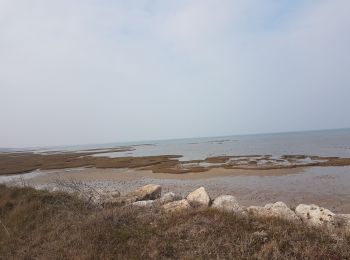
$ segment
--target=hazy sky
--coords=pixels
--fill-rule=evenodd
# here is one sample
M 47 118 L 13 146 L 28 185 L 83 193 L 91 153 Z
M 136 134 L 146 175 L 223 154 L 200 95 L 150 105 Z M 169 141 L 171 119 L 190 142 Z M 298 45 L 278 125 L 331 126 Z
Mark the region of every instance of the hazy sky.
M 350 127 L 350 0 L 345 0 L 238 0 L 141 0 L 135 1 L 97 0 L 0 0 L 0 147 L 14 147 L 77 144 L 238 134 Z

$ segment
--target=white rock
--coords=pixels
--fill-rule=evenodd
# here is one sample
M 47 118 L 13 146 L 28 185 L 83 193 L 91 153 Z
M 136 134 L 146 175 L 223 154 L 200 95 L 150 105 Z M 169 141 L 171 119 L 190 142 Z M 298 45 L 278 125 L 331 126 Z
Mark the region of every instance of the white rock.
M 230 212 L 241 212 L 243 209 L 238 203 L 235 197 L 230 195 L 224 195 L 217 197 L 213 202 L 213 203 L 211 207 L 214 208 Z
M 191 208 L 191 206 L 186 199 L 182 199 L 184 200 L 175 201 L 168 203 L 162 206 L 165 211 L 168 212 L 176 212 L 186 210 Z
M 136 190 L 125 195 L 114 198 L 106 203 L 103 204 L 108 207 L 111 206 L 115 206 L 126 205 L 131 204 L 137 201 L 150 200 L 154 200 L 160 198 L 161 194 L 161 187 L 160 185 L 148 184 L 148 185 L 141 187 Z
M 157 199 L 157 203 L 160 203 L 158 204 L 163 205 L 174 201 L 181 200 L 182 198 L 181 196 L 176 194 L 172 192 L 167 192 L 169 193 L 164 194 L 161 198 Z
M 336 214 L 334 217 L 335 222 L 336 226 L 337 226 L 343 229 L 347 232 L 350 232 L 350 214 Z
M 134 191 L 126 195 L 126 197 L 131 198 L 132 198 L 136 201 L 147 200 L 154 200 L 160 198 L 161 194 L 161 187 L 160 185 L 148 184 L 148 185 L 141 187 Z
M 312 225 L 319 226 L 323 225 L 332 226 L 334 225 L 334 215 L 336 215 L 329 210 L 318 206 L 313 204 L 309 205 L 301 204 L 296 207 L 295 212 L 304 222 Z
M 205 191 L 204 187 L 202 187 L 192 192 L 187 196 L 187 200 L 193 208 L 194 207 L 202 207 L 204 208 L 209 206 L 210 202 L 210 198 L 206 191 Z
M 137 201 L 131 204 L 133 206 L 144 208 L 148 208 L 153 206 L 154 204 L 154 200 L 145 200 L 143 201 Z
M 258 216 L 267 217 L 279 217 L 290 221 L 299 220 L 299 219 L 295 213 L 283 202 L 278 202 L 271 204 L 267 204 L 263 207 L 253 206 L 248 207 L 247 210 L 248 213 Z

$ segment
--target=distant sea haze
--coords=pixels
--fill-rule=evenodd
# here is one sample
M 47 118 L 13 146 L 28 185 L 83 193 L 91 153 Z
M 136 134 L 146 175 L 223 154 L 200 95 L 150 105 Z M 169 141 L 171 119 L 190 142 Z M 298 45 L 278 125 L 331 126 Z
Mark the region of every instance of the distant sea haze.
M 182 155 L 181 160 L 189 160 L 204 159 L 208 157 L 226 155 L 233 156 L 238 155 L 270 155 L 278 157 L 282 155 L 314 155 L 323 156 L 350 157 L 350 129 L 342 129 L 338 130 L 329 130 L 267 134 L 244 135 L 213 137 L 156 141 L 135 142 L 125 143 L 114 143 L 99 145 L 87 145 L 64 147 L 51 147 L 43 149 L 35 149 L 39 152 L 42 151 L 58 150 L 73 151 L 95 149 L 101 149 L 122 146 L 133 147 L 132 151 L 108 153 L 101 154 L 101 156 L 117 157 L 132 156 Z

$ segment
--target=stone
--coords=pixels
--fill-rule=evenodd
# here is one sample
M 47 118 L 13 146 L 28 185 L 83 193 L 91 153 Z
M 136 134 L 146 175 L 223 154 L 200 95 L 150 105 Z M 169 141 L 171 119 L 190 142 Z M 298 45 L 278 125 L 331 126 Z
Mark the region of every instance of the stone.
M 334 223 L 334 218 L 335 214 L 329 210 L 318 206 L 313 204 L 309 205 L 301 204 L 296 207 L 295 212 L 305 223 L 310 224 L 316 226 L 320 226 L 324 225 L 329 226 L 334 226 L 335 222 Z
M 141 201 L 137 201 L 132 203 L 131 205 L 136 207 L 147 208 L 154 206 L 154 202 L 156 201 L 153 200 L 145 200 Z
M 340 228 L 345 230 L 346 232 L 350 232 L 350 214 L 336 214 L 334 217 L 335 225 Z
M 230 212 L 242 212 L 243 210 L 243 209 L 238 203 L 235 197 L 230 195 L 224 195 L 217 197 L 213 202 L 213 203 L 211 207 L 217 209 Z
M 165 211 L 170 213 L 171 212 L 177 212 L 189 209 L 192 207 L 186 199 L 182 199 L 182 200 L 170 202 L 170 203 L 165 204 L 162 206 Z
M 161 205 L 163 205 L 174 201 L 181 200 L 182 198 L 181 196 L 176 194 L 172 192 L 167 192 L 169 193 L 164 194 L 161 198 L 157 199 L 157 203 Z
M 161 194 L 161 187 L 160 185 L 148 184 L 148 185 L 138 188 L 138 189 L 123 196 L 117 197 L 105 203 L 104 204 L 105 207 L 117 206 L 128 205 L 133 203 L 137 201 L 152 200 L 154 200 L 160 198 Z
M 265 208 L 272 213 L 272 215 L 278 216 L 284 219 L 289 220 L 300 220 L 298 216 L 296 215 L 294 211 L 293 211 L 283 202 L 275 202 L 277 203 L 270 204 L 266 204 L 264 208 Z
M 193 208 L 194 207 L 199 207 L 204 208 L 209 207 L 210 203 L 210 198 L 206 191 L 205 191 L 204 187 L 200 187 L 200 188 L 192 192 L 187 196 L 187 200 Z
M 267 204 L 263 207 L 253 206 L 251 206 L 247 208 L 247 212 L 253 215 L 265 217 L 279 217 L 290 221 L 294 221 L 299 220 L 298 216 L 283 202 L 277 202 L 275 203 Z
M 146 200 L 154 200 L 160 198 L 161 194 L 161 185 L 149 184 L 148 185 L 141 187 L 134 191 L 127 194 L 125 197 L 129 198 L 129 200 L 139 201 Z

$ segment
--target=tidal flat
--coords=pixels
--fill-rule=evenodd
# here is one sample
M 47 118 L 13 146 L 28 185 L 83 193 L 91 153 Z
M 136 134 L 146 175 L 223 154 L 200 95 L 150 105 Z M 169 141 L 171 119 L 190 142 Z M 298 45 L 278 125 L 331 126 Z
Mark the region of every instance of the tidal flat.
M 210 195 L 214 197 L 224 194 L 233 195 L 238 199 L 241 204 L 246 206 L 253 205 L 261 206 L 272 202 L 283 201 L 292 207 L 302 203 L 309 204 L 316 204 L 338 213 L 350 213 L 350 168 L 350 167 L 319 167 L 265 170 L 219 169 L 211 169 L 207 172 L 197 173 L 193 172 L 184 174 L 154 173 L 149 170 L 121 169 L 98 169 L 94 168 L 82 169 L 56 170 L 36 176 L 28 181 L 33 187 L 53 189 L 57 180 L 73 180 L 84 183 L 89 187 L 110 190 L 118 190 L 123 194 L 150 183 L 161 185 L 165 191 L 173 191 L 184 196 L 198 187 L 204 186 Z
M 143 143 L 112 144 L 72 147 L 55 147 L 4 151 L 0 153 L 0 183 L 27 184 L 42 189 L 54 189 L 56 180 L 68 180 L 82 182 L 86 188 L 116 189 L 123 193 L 149 183 L 161 184 L 164 189 L 178 192 L 184 195 L 197 187 L 204 186 L 212 197 L 223 194 L 232 194 L 244 205 L 263 205 L 270 202 L 283 201 L 292 206 L 302 203 L 314 203 L 337 212 L 350 213 L 350 130 L 334 130 L 330 131 L 322 131 L 246 136 L 239 136 L 158 141 Z

